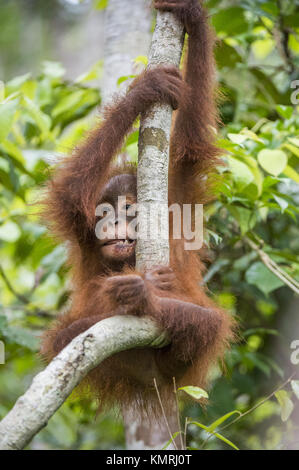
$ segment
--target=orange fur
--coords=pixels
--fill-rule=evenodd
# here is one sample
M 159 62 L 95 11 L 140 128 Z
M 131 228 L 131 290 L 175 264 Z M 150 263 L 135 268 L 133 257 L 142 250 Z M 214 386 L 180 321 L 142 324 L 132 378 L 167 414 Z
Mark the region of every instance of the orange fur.
M 169 103 L 178 108 L 172 134 L 169 185 L 169 203 L 203 203 L 209 196 L 207 184 L 208 178 L 220 152 L 214 144 L 217 118 L 214 95 L 214 83 L 213 36 L 207 22 L 206 14 L 194 0 L 179 0 L 186 6 L 175 12 L 184 23 L 189 35 L 189 42 L 184 81 L 180 78 L 179 73 L 170 67 L 161 67 L 147 71 L 137 79 L 124 98 L 106 109 L 104 121 L 73 154 L 60 165 L 49 185 L 47 197 L 44 202 L 44 215 L 54 233 L 69 243 L 69 262 L 72 268 L 73 292 L 71 311 L 59 318 L 51 329 L 43 335 L 42 355 L 50 361 L 65 344 L 97 321 L 116 314 L 132 313 L 138 315 L 152 315 L 169 333 L 172 344 L 160 350 L 149 349 L 125 351 L 107 359 L 90 373 L 86 381 L 91 387 L 103 406 L 115 403 L 130 404 L 142 409 L 156 406 L 156 395 L 153 385 L 153 376 L 157 379 L 162 396 L 166 396 L 173 388 L 171 377 L 175 376 L 178 385 L 197 385 L 205 388 L 209 368 L 222 356 L 233 336 L 231 318 L 210 299 L 201 285 L 203 268 L 198 252 L 184 250 L 184 240 L 171 240 L 170 266 L 176 277 L 169 291 L 161 290 L 148 281 L 145 274 L 140 273 L 144 283 L 136 276 L 136 282 L 141 290 L 142 302 L 116 305 L 107 292 L 107 280 L 114 276 L 125 276 L 136 272 L 132 262 L 110 266 L 101 259 L 98 243 L 94 233 L 96 204 L 100 201 L 105 187 L 112 176 L 135 174 L 135 167 L 128 165 L 121 168 L 113 168 L 110 164 L 137 116 L 155 102 Z M 115 188 L 116 195 L 122 193 L 121 188 Z

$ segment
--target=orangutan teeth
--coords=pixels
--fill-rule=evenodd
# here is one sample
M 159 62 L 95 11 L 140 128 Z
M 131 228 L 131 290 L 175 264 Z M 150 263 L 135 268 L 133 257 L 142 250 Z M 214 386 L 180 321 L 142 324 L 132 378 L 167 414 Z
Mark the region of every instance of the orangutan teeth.
M 131 240 L 125 239 L 127 240 L 120 240 L 119 239 L 118 244 L 122 245 L 127 246 L 131 245 L 133 241 Z

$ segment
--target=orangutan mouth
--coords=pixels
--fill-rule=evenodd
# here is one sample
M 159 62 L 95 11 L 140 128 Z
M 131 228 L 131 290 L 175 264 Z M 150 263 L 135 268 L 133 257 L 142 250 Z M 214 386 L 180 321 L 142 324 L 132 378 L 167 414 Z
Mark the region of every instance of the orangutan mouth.
M 104 242 L 104 246 L 114 245 L 118 248 L 123 249 L 121 248 L 126 248 L 135 246 L 136 242 L 136 240 L 128 239 L 113 239 L 115 240 L 110 240 L 105 243 Z

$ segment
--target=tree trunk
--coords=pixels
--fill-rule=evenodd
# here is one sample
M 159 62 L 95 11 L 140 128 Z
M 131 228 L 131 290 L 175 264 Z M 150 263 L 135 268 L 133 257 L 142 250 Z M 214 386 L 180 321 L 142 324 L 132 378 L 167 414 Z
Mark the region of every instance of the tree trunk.
M 133 60 L 140 55 L 147 55 L 150 42 L 150 29 L 152 17 L 150 7 L 152 3 L 148 0 L 109 0 L 107 8 L 105 12 L 105 25 L 104 30 L 105 34 L 104 51 L 104 69 L 102 91 L 103 104 L 105 105 L 114 93 L 126 87 L 127 81 L 118 89 L 117 82 L 118 78 L 124 76 L 129 76 L 133 74 Z
M 125 424 L 126 442 L 127 450 L 161 450 L 170 439 L 170 435 L 167 427 L 161 417 L 158 421 L 154 418 L 149 419 L 140 417 L 131 409 L 127 409 L 123 411 L 124 422 Z M 176 414 L 175 403 L 174 405 L 173 413 L 167 416 L 168 423 L 172 433 L 176 432 L 178 429 L 178 424 Z M 173 450 L 174 446 L 170 444 L 167 449 L 169 450 Z M 175 442 L 179 445 L 179 439 L 175 439 Z
M 155 212 L 152 212 L 151 229 L 155 230 L 159 224 L 162 230 L 162 236 L 155 236 L 151 239 L 139 239 L 137 243 L 137 269 L 145 269 L 157 264 L 167 265 L 169 261 L 168 182 L 169 144 L 171 126 L 172 110 L 170 106 L 164 105 L 154 107 L 142 117 L 141 123 L 139 145 L 138 184 L 138 202 L 144 204 L 151 203 L 153 210 L 159 205 L 160 217 L 160 223 L 155 217 Z M 139 55 L 147 55 L 150 36 L 151 15 L 149 10 L 150 2 L 143 0 L 110 0 L 106 13 L 105 26 L 105 50 L 104 73 L 102 96 L 104 105 L 117 89 L 117 79 L 121 76 L 128 76 L 134 73 L 132 60 Z M 181 57 L 184 35 L 183 27 L 171 13 L 158 13 L 156 26 L 153 36 L 149 56 L 149 67 L 161 64 L 171 64 L 179 67 Z M 163 419 L 142 420 L 132 409 L 124 409 L 123 414 L 126 436 L 127 449 L 162 449 L 170 438 L 169 432 Z M 172 433 L 178 430 L 178 426 L 174 404 L 174 412 L 166 418 Z M 145 230 L 146 224 L 147 210 L 139 214 L 139 226 Z
M 137 181 L 137 197 L 139 208 L 141 204 L 142 209 L 138 211 L 138 223 L 139 231 L 136 250 L 137 269 L 142 270 L 148 269 L 155 265 L 169 265 L 169 224 L 168 201 L 168 182 L 169 148 L 172 114 L 172 108 L 168 105 L 156 105 L 142 116 L 141 121 L 139 140 L 139 151 Z M 170 64 L 179 67 L 180 63 L 184 38 L 184 28 L 171 13 L 158 13 L 156 25 L 152 40 L 149 56 L 149 67 L 160 65 Z M 162 416 L 162 412 L 158 423 L 154 418 L 148 422 L 142 422 L 135 420 L 129 427 L 126 422 L 126 431 L 128 446 L 140 448 L 145 448 L 162 449 L 170 438 L 169 428 L 172 434 L 178 430 L 179 425 L 177 420 L 175 396 L 173 396 L 173 412 L 167 415 L 168 428 Z M 172 443 L 167 449 L 175 449 Z M 179 447 L 179 437 L 175 442 Z M 149 238 L 148 233 L 149 226 L 151 234 Z
M 138 203 L 150 209 L 150 217 L 148 221 L 148 210 L 138 212 L 139 234 L 137 242 L 136 256 L 138 269 L 147 269 L 155 265 L 169 265 L 169 225 L 168 202 L 168 182 L 169 148 L 172 114 L 172 108 L 168 105 L 155 105 L 142 116 L 139 140 L 139 150 L 137 184 Z M 153 35 L 149 58 L 149 67 L 160 65 L 174 65 L 179 67 L 180 63 L 184 38 L 184 30 L 182 24 L 170 13 L 158 13 L 156 27 Z M 150 227 L 153 238 L 148 238 L 146 232 L 149 225 Z

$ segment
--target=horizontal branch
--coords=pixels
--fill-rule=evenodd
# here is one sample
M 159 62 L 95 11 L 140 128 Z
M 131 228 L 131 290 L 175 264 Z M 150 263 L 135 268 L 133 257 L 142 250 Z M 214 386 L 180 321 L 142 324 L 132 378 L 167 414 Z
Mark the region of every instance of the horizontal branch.
M 0 423 L 0 450 L 13 450 L 22 449 L 28 444 L 35 434 L 47 425 L 49 419 L 64 402 L 74 389 L 82 380 L 88 372 L 110 356 L 121 351 L 136 348 L 152 347 L 157 348 L 162 347 L 168 343 L 166 335 L 150 317 L 115 316 L 103 320 L 73 339 L 71 343 L 58 354 L 47 367 L 34 378 L 30 387 L 24 395 L 19 398 L 12 409 Z

